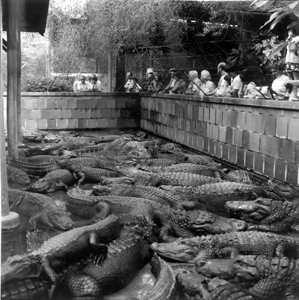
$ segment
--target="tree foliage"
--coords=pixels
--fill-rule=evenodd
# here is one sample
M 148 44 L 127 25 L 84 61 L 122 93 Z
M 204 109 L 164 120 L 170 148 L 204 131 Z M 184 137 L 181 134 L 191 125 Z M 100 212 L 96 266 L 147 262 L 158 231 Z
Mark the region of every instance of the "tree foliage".
M 85 7 L 80 15 L 74 11 L 70 13 L 63 10 L 58 7 L 52 7 L 49 18 L 50 36 L 55 53 L 54 57 L 54 65 L 58 65 L 60 70 L 65 71 L 72 69 L 77 62 L 74 58 L 98 56 L 106 56 L 109 51 L 121 52 L 130 50 L 133 51 L 140 45 L 146 49 L 154 49 L 179 43 L 182 24 L 177 22 L 178 18 L 177 13 L 182 5 L 182 1 L 160 1 L 156 0 L 148 1 L 142 0 L 138 1 L 132 0 L 88 0 Z

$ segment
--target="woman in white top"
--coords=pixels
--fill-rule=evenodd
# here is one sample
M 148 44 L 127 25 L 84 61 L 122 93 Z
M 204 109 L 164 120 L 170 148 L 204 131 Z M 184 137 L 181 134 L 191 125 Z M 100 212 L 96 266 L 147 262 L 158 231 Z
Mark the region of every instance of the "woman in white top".
M 289 78 L 295 80 L 299 80 L 299 22 L 293 22 L 287 27 L 288 33 L 288 37 L 286 41 L 288 42 L 287 48 L 286 59 L 285 57 L 286 68 L 286 72 L 288 72 Z M 297 86 L 293 86 L 293 89 L 290 96 L 289 101 L 297 101 L 299 100 L 298 95 L 298 91 Z

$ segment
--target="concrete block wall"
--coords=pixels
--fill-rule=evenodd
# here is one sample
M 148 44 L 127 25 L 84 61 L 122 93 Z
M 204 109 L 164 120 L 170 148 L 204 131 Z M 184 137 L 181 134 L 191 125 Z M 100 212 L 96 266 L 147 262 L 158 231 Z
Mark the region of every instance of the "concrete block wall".
M 21 97 L 22 105 L 22 126 L 28 129 L 53 130 L 95 129 L 122 128 L 139 128 L 140 114 L 140 104 L 139 95 L 135 94 L 117 93 L 65 93 L 22 93 Z M 4 113 L 6 118 L 6 110 Z
M 141 95 L 141 128 L 192 148 L 212 155 L 216 157 L 288 183 L 299 185 L 298 169 L 299 163 L 299 103 L 258 99 L 254 100 L 230 98 L 223 98 L 168 95 Z

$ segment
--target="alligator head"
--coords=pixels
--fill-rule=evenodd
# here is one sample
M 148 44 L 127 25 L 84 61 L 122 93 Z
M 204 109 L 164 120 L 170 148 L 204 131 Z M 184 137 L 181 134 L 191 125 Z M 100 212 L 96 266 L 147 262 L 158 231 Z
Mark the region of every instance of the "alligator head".
M 230 218 L 221 217 L 215 214 L 204 211 L 197 211 L 196 219 L 195 217 L 190 221 L 190 225 L 189 227 L 192 232 L 196 232 L 196 234 L 219 234 L 228 232 L 239 231 L 243 231 L 247 229 L 247 223 L 243 221 Z M 194 214 L 191 210 L 188 214 L 192 213 L 194 216 Z
M 113 185 L 118 185 L 122 184 L 131 185 L 135 183 L 135 178 L 131 177 L 123 176 L 121 177 L 114 177 L 116 178 L 108 177 L 102 177 L 101 180 L 101 184 L 110 186 Z
M 196 271 L 200 274 L 210 278 L 216 277 L 227 280 L 232 283 L 243 283 L 247 285 L 251 285 L 255 283 L 259 280 L 260 276 L 259 270 L 257 266 L 258 260 L 262 260 L 266 258 L 263 256 L 258 257 L 253 255 L 248 255 L 244 256 L 240 254 L 238 257 L 229 259 L 220 259 L 198 260 L 196 263 Z
M 229 215 L 235 216 L 239 218 L 248 222 L 251 222 L 256 223 L 261 221 L 271 214 L 271 207 L 272 199 L 262 198 L 257 198 L 259 199 L 248 201 L 230 201 L 226 202 L 225 206 L 226 210 L 231 214 Z
M 47 217 L 46 215 L 47 221 L 45 222 L 50 224 L 49 225 L 62 230 L 68 230 L 73 228 L 74 224 L 70 217 L 70 213 L 64 210 L 50 210 L 48 211 L 47 212 Z
M 193 238 L 189 238 L 185 239 L 180 238 L 170 243 L 155 243 L 151 244 L 151 249 L 157 253 L 158 255 L 178 261 L 187 262 L 191 262 L 197 255 L 199 251 L 198 246 L 196 242 Z
M 93 193 L 94 195 L 99 196 L 106 196 L 111 194 L 113 188 L 109 186 L 105 185 L 101 185 L 100 184 L 96 185 L 92 187 Z
M 135 174 L 139 174 L 137 173 L 140 172 L 138 169 L 132 166 L 119 166 L 121 165 L 115 167 L 116 171 L 125 176 L 130 176 L 131 174 L 131 176 Z
M 282 184 L 274 181 L 270 179 L 268 182 L 269 187 L 277 194 L 287 200 L 290 201 L 296 200 L 297 203 L 299 200 L 299 187 L 296 187 L 292 185 Z
M 12 178 L 14 182 L 18 183 L 22 185 L 26 185 L 30 184 L 30 179 L 28 175 L 27 174 L 15 172 L 13 175 L 10 176 L 14 178 Z
M 31 185 L 26 188 L 26 190 L 39 193 L 45 193 L 49 192 L 54 191 L 52 187 L 53 185 L 53 181 L 45 179 L 41 178 L 43 179 L 39 179 Z
M 26 254 L 22 255 L 16 255 L 8 258 L 7 261 L 2 264 L 1 269 L 1 281 L 2 285 L 3 283 L 13 279 L 22 279 L 24 280 L 25 278 L 39 276 L 40 269 L 42 265 L 37 256 L 30 256 Z

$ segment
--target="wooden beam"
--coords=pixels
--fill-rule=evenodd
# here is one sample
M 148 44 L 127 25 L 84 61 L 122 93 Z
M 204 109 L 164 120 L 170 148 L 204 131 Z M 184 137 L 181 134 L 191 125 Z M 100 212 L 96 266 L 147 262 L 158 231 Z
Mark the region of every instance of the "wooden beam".
M 3 218 L 9 214 L 8 191 L 7 182 L 6 154 L 5 151 L 5 140 L 4 121 L 4 117 L 3 110 L 4 112 L 3 96 L 2 85 L 3 87 L 2 72 L 2 51 L 0 51 L 0 141 L 1 141 L 0 145 L 1 165 L 0 164 L 1 172 L 0 192 L 1 200 L 1 214 Z M 2 47 L 2 9 L 1 0 L 0 1 L 0 50 Z
M 19 42 L 20 44 L 20 25 L 19 4 L 20 0 L 9 0 L 8 3 L 8 17 L 7 40 L 8 44 L 7 61 L 7 119 L 8 149 L 8 153 L 9 157 L 14 158 L 18 158 L 18 91 L 18 84 L 19 82 L 18 77 L 20 65 L 18 62 L 18 52 L 20 49 Z

